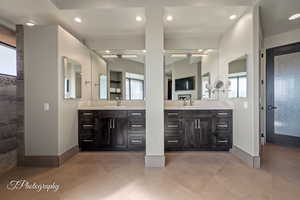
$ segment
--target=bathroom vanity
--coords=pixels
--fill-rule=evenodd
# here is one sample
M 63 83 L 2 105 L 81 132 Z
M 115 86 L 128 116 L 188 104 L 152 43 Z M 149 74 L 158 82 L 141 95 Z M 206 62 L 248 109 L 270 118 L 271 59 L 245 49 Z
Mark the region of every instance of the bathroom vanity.
M 210 150 L 217 151 L 228 151 L 232 145 L 232 109 L 221 110 L 189 108 L 185 107 L 181 109 L 165 109 L 165 150 L 170 151 Z M 79 128 L 79 146 L 82 151 L 88 150 L 111 151 L 141 151 L 145 150 L 145 110 L 120 108 L 116 107 L 115 109 L 98 108 L 82 109 L 78 110 Z

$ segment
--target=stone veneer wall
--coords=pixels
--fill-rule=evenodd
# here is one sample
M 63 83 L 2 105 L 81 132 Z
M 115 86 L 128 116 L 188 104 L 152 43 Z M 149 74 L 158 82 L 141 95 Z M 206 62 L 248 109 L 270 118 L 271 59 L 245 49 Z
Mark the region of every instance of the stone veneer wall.
M 0 75 L 0 174 L 1 174 L 13 167 L 16 166 L 17 158 L 17 149 L 16 130 L 16 126 L 17 122 L 16 117 L 16 77 L 7 76 L 3 75 Z
M 18 148 L 17 155 L 17 165 L 20 166 L 24 165 L 25 147 L 25 132 L 24 125 L 25 121 L 24 116 L 25 111 L 24 100 L 24 26 L 22 25 L 17 25 L 16 28 L 16 36 L 17 58 L 17 68 L 16 89 L 16 108 L 17 122 L 16 126 L 17 130 L 16 129 L 17 135 L 17 144 Z
M 16 77 L 3 75 L 0 74 L 0 175 L 17 165 L 17 115 L 16 104 L 17 100 L 16 95 Z M 0 26 L 0 41 L 4 43 L 8 44 L 12 46 L 16 46 L 16 37 L 15 32 L 4 27 Z

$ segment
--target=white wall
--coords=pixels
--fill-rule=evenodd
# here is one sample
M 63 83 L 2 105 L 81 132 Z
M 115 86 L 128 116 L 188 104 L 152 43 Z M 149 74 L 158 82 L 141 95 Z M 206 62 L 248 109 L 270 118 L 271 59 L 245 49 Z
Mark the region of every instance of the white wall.
M 28 27 L 24 26 L 24 65 L 25 75 L 24 79 L 25 85 L 25 155 L 58 155 L 58 131 L 59 133 L 58 124 L 59 123 L 58 116 L 58 100 L 59 98 L 57 89 L 59 88 L 58 81 L 57 54 L 57 26 L 42 26 Z M 50 109 L 47 113 L 43 109 L 43 103 L 50 103 Z
M 78 144 L 78 127 L 77 112 L 78 104 L 80 100 L 84 100 L 88 101 L 91 97 L 91 91 L 92 87 L 91 80 L 91 65 L 92 67 L 91 59 L 90 50 L 69 33 L 62 28 L 58 26 L 58 52 L 57 57 L 59 76 L 59 85 L 58 89 L 59 99 L 59 154 L 61 154 Z M 62 58 L 67 57 L 77 61 L 81 64 L 82 80 L 82 99 L 76 100 L 64 100 L 63 95 L 64 82 L 63 75 L 63 65 Z M 86 84 L 86 80 L 88 83 Z
M 271 48 L 285 45 L 295 43 L 300 42 L 300 29 L 297 29 L 295 30 L 283 33 L 276 35 L 271 36 L 264 38 L 264 48 L 267 49 Z
M 78 134 L 77 109 L 80 100 L 64 100 L 64 91 L 63 56 L 73 59 L 80 63 L 82 67 L 82 100 L 90 100 L 91 96 L 91 51 L 74 37 L 66 31 L 60 27 L 55 25 L 43 26 L 25 27 L 24 46 L 25 44 L 24 54 L 25 68 L 25 143 L 26 155 L 59 155 L 70 149 L 78 144 Z M 50 110 L 46 112 L 43 109 L 43 103 L 50 103 Z M 86 80 L 89 83 L 85 84 Z
M 235 105 L 234 115 L 235 113 L 234 130 L 233 144 L 253 156 L 258 156 L 259 152 L 258 139 L 259 134 L 258 127 L 258 93 L 259 89 L 258 85 L 259 75 L 259 69 L 257 57 L 259 55 L 258 51 L 258 47 L 256 47 L 256 41 L 258 38 L 258 32 L 256 32 L 257 28 L 257 13 L 256 9 L 252 9 L 241 17 L 233 27 L 224 34 L 220 42 L 219 57 L 219 72 L 223 77 L 219 77 L 224 79 L 228 72 L 228 63 L 242 56 L 247 55 L 248 57 L 247 62 L 248 84 L 248 96 L 247 98 L 231 100 Z

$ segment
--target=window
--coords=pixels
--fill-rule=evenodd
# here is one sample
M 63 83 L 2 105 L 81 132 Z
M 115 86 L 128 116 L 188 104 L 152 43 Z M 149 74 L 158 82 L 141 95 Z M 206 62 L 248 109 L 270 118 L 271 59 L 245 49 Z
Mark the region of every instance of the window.
M 229 92 L 228 97 L 231 98 L 243 98 L 247 97 L 247 76 L 245 75 L 231 75 L 229 78 L 231 84 L 229 88 Z
M 10 46 L 0 42 L 0 74 L 8 75 L 12 76 L 16 76 L 17 72 L 16 71 L 16 48 Z
M 100 92 L 99 90 L 100 95 L 100 99 L 106 100 L 107 98 L 107 75 L 100 75 L 99 82 L 100 88 L 99 86 Z
M 143 100 L 144 98 L 144 75 L 139 74 L 127 73 L 126 74 L 126 100 Z

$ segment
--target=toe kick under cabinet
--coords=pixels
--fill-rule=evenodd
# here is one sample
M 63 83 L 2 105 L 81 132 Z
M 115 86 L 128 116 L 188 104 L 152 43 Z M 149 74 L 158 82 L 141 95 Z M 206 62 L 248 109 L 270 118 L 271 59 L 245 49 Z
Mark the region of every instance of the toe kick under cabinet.
M 78 114 L 79 124 L 79 139 L 78 137 L 79 144 L 79 148 L 83 151 L 92 151 L 96 150 L 111 151 L 143 151 L 145 148 L 145 110 L 129 110 L 131 111 L 123 110 L 79 110 Z
M 184 151 L 203 150 L 224 151 L 228 151 L 232 146 L 232 110 L 165 110 L 165 149 L 168 151 Z

